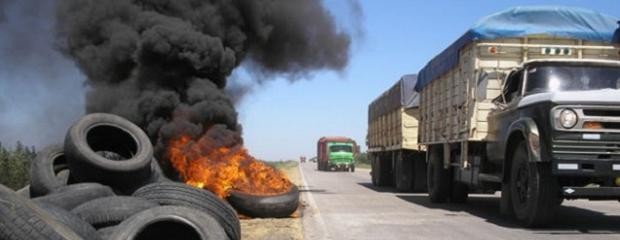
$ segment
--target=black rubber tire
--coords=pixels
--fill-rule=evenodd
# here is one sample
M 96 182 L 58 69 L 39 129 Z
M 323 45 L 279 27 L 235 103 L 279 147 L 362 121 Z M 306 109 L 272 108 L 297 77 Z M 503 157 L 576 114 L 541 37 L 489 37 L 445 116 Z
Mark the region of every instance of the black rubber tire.
M 30 185 L 26 185 L 26 186 L 16 191 L 16 193 L 20 196 L 24 198 L 30 198 Z
M 373 185 L 374 186 L 379 186 L 378 183 L 379 183 L 378 179 L 378 175 L 376 171 L 378 171 L 376 167 L 376 162 L 378 161 L 377 156 L 377 155 L 373 153 L 369 153 L 368 156 L 370 159 L 371 170 L 370 172 L 371 178 L 371 182 Z
M 282 194 L 270 196 L 261 196 L 253 195 L 237 191 L 231 191 L 228 200 L 233 207 L 241 214 L 251 217 L 262 218 L 282 218 L 291 216 L 299 206 L 299 189 L 295 186 L 294 186 L 287 192 Z
M 355 172 L 355 165 L 354 164 L 350 166 L 350 172 Z
M 68 239 L 72 240 L 83 239 L 76 233 L 70 229 L 70 227 L 54 219 L 52 215 L 45 211 L 30 200 L 21 197 L 11 190 L 0 184 L 0 239 L 5 240 L 63 240 Z
M 60 144 L 54 144 L 46 147 L 42 150 L 38 152 L 36 156 L 31 163 L 30 176 L 30 196 L 35 197 L 44 196 L 61 187 L 67 185 L 67 179 L 64 177 L 59 177 L 59 172 L 68 168 L 64 154 L 64 147 Z
M 106 240 L 110 239 L 112 235 L 116 230 L 116 227 L 118 226 L 112 226 L 103 228 L 97 230 L 97 234 L 100 239 L 102 240 Z
M 514 217 L 514 210 L 512 204 L 511 196 L 510 192 L 511 190 L 509 173 L 508 172 L 507 180 L 502 182 L 501 186 L 500 207 L 500 214 L 506 217 Z
M 444 168 L 443 163 L 443 152 L 440 147 L 432 147 L 429 149 L 428 166 L 427 174 L 428 178 L 427 180 L 429 197 L 431 202 L 436 203 L 442 203 L 447 201 L 450 195 L 450 179 L 449 170 Z
M 212 215 L 190 208 L 179 206 L 161 206 L 143 211 L 122 222 L 115 230 L 109 240 L 115 240 L 138 239 L 199 239 L 203 240 L 222 239 L 229 239 L 221 225 Z
M 389 186 L 393 185 L 392 168 L 391 163 L 391 159 L 386 159 L 385 154 L 378 153 L 375 159 L 372 171 L 373 177 L 375 177 L 375 182 L 376 182 L 375 186 Z
M 60 207 L 69 211 L 81 204 L 90 201 L 94 199 L 111 196 L 115 195 L 111 188 L 97 183 L 79 183 L 65 186 L 45 196 L 32 199 L 38 202 L 44 202 L 52 204 Z
M 95 228 L 78 216 L 66 210 L 55 205 L 43 202 L 39 202 L 41 203 L 37 203 L 41 208 L 50 214 L 53 218 L 69 227 L 80 236 L 85 239 L 91 239 L 96 240 L 100 239 L 97 234 Z
M 84 203 L 70 211 L 98 229 L 117 225 L 126 219 L 135 214 L 144 210 L 159 206 L 157 203 L 141 198 L 125 196 L 113 196 L 109 197 L 95 199 Z
M 466 184 L 458 182 L 454 182 L 451 187 L 450 202 L 453 203 L 463 203 L 467 202 L 469 190 L 468 186 Z
M 414 164 L 413 173 L 413 179 L 414 177 L 413 186 L 413 192 L 424 193 L 428 192 L 427 191 L 427 169 L 428 167 L 426 162 L 425 155 L 424 153 L 414 153 L 413 156 L 413 161 L 414 159 L 413 166 Z
M 413 159 L 406 159 L 408 155 L 400 151 L 395 151 L 393 156 L 394 166 L 393 170 L 394 176 L 394 181 L 397 192 L 409 192 L 413 190 L 414 181 L 413 170 Z
M 111 186 L 115 190 L 127 193 L 134 189 L 139 185 L 148 181 L 151 175 L 151 162 L 153 158 L 153 148 L 147 136 L 140 128 L 129 121 L 116 115 L 100 113 L 86 115 L 71 127 L 65 139 L 65 153 L 73 179 L 77 182 L 96 182 Z M 96 152 L 109 152 L 125 159 L 120 160 L 110 159 L 99 154 Z
M 510 195 L 515 216 L 517 220 L 527 227 L 537 227 L 546 225 L 553 219 L 558 202 L 559 192 L 556 181 L 551 174 L 551 168 L 549 164 L 541 163 L 534 163 L 529 161 L 529 156 L 527 147 L 523 141 L 516 146 L 513 156 L 510 177 L 510 184 L 511 188 Z
M 183 206 L 197 209 L 213 216 L 222 226 L 230 239 L 237 240 L 241 238 L 240 229 L 240 225 L 238 217 L 234 209 L 229 204 L 222 200 L 212 193 L 206 190 L 193 187 L 182 183 L 172 182 L 159 182 L 144 186 L 136 191 L 132 196 L 144 198 L 162 205 L 170 205 Z

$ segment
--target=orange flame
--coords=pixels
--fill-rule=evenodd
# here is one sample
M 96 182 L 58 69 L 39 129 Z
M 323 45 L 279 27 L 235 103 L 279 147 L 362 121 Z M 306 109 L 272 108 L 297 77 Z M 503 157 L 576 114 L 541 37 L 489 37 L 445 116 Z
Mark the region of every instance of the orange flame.
M 226 198 L 229 194 L 230 190 L 235 190 L 256 195 L 273 195 L 286 192 L 290 189 L 292 185 L 285 175 L 281 172 L 250 156 L 244 146 L 238 145 L 231 147 L 216 147 L 214 140 L 206 136 L 202 137 L 196 141 L 192 140 L 189 136 L 182 136 L 170 142 L 168 149 L 168 156 L 173 166 L 187 184 L 197 187 L 207 189 L 222 198 Z

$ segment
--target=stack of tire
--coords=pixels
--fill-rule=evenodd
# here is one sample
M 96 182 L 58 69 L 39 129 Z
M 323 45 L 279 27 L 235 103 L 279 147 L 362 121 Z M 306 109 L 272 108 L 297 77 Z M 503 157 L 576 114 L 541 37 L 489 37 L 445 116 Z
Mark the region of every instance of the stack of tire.
M 64 144 L 52 145 L 39 152 L 31 167 L 31 182 L 29 186 L 16 192 L 0 185 L 0 239 L 12 240 L 31 239 L 114 239 L 228 239 L 235 240 L 240 239 L 240 224 L 234 209 L 209 191 L 170 181 L 164 176 L 158 163 L 153 157 L 153 148 L 144 132 L 139 127 L 124 119 L 114 115 L 97 113 L 86 116 L 73 125 L 66 136 Z

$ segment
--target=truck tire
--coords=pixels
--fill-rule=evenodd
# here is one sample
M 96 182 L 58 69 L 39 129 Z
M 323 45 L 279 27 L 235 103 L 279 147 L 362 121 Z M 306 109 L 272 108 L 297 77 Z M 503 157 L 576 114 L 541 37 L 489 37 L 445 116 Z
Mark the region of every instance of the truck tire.
M 34 203 L 30 200 L 21 197 L 11 190 L 0 184 L 0 239 L 5 240 L 66 240 L 64 239 L 74 240 L 83 239 L 76 233 L 71 228 L 60 221 L 55 220 L 53 216 Z
M 239 213 L 250 217 L 265 218 L 283 218 L 291 216 L 299 206 L 299 191 L 297 187 L 293 185 L 291 189 L 287 192 L 282 194 L 266 196 L 259 196 L 236 191 L 231 191 L 228 201 Z
M 90 224 L 98 229 L 117 225 L 126 219 L 135 214 L 144 210 L 159 206 L 160 205 L 142 198 L 123 196 L 113 196 L 111 197 L 99 198 L 82 204 L 73 209 L 71 212 L 83 219 Z
M 394 161 L 394 166 L 393 170 L 394 176 L 394 181 L 397 192 L 410 192 L 412 189 L 414 184 L 413 180 L 413 159 L 406 159 L 407 155 L 401 151 L 397 151 L 393 153 Z
M 350 172 L 355 172 L 355 166 L 353 163 L 350 167 Z
M 226 202 L 222 200 L 209 191 L 193 187 L 182 183 L 172 182 L 159 182 L 144 186 L 136 191 L 132 196 L 144 198 L 162 205 L 169 205 L 189 207 L 206 213 L 213 216 L 220 223 L 231 240 L 237 240 L 241 238 L 240 229 L 240 223 L 237 215 L 234 209 Z
M 429 155 L 428 160 L 427 180 L 429 197 L 431 202 L 436 203 L 442 203 L 447 201 L 450 195 L 450 179 L 449 170 L 444 168 L 443 163 L 443 152 L 440 147 L 433 147 L 429 148 L 428 155 Z
M 78 184 L 74 184 L 63 187 L 52 193 L 48 195 L 42 197 L 34 198 L 33 201 L 39 202 L 39 201 L 48 203 L 53 204 L 67 210 L 71 210 L 81 204 L 88 201 L 99 198 L 111 196 L 115 195 L 113 191 L 110 187 L 95 183 L 82 183 Z
M 96 182 L 108 185 L 117 190 L 125 192 L 148 180 L 151 173 L 151 161 L 153 157 L 153 148 L 147 136 L 139 127 L 125 119 L 112 114 L 96 113 L 85 116 L 71 127 L 65 139 L 65 153 L 73 179 L 77 182 Z
M 377 158 L 378 157 L 374 154 L 369 154 L 371 167 L 371 171 L 370 173 L 371 177 L 371 181 L 373 185 L 374 186 L 378 186 L 378 176 L 377 172 L 378 170 L 376 166 Z
M 114 240 L 139 239 L 196 239 L 201 240 L 222 239 L 224 240 L 229 239 L 219 222 L 211 215 L 194 209 L 180 206 L 159 206 L 141 212 L 124 221 L 116 227 L 109 239 Z
M 534 163 L 529 161 L 529 156 L 527 147 L 522 140 L 517 146 L 513 154 L 510 176 L 511 198 L 516 219 L 527 227 L 533 227 L 542 226 L 550 222 L 554 216 L 556 207 L 558 202 L 559 192 L 556 179 L 551 176 L 551 169 L 549 165 L 544 163 Z
M 393 178 L 391 172 L 391 159 L 386 159 L 389 157 L 385 155 L 387 154 L 378 154 L 378 155 L 375 159 L 374 167 L 372 172 L 375 178 L 376 182 L 376 186 L 381 186 L 385 187 L 390 186 L 393 184 Z
M 63 177 L 59 177 L 60 172 L 68 168 L 64 154 L 64 147 L 60 144 L 54 144 L 46 147 L 38 153 L 32 162 L 30 172 L 30 197 L 37 197 L 46 195 L 59 188 L 66 185 L 67 181 Z
M 450 198 L 450 202 L 453 203 L 463 203 L 467 202 L 469 189 L 467 185 L 463 183 L 457 182 L 452 183 Z
M 99 240 L 98 234 L 96 232 L 95 228 L 85 221 L 78 216 L 66 210 L 55 205 L 43 202 L 39 202 L 41 203 L 37 203 L 41 208 L 50 214 L 53 218 L 69 227 L 84 239 L 88 239 Z
M 425 158 L 425 154 L 416 153 L 415 152 L 413 161 L 414 159 L 413 166 L 414 164 L 413 172 L 414 170 L 413 177 L 414 178 L 413 185 L 413 190 L 414 192 L 423 193 L 421 192 L 426 193 L 427 191 L 427 166 Z

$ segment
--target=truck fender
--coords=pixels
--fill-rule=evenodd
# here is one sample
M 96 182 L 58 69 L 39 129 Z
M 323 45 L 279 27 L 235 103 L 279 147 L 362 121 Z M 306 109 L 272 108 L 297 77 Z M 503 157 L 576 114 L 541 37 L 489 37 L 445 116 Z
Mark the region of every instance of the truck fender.
M 509 134 L 507 139 L 503 143 L 510 144 L 510 138 L 514 136 L 513 134 L 521 134 L 522 138 L 526 140 L 526 145 L 527 145 L 531 163 L 532 162 L 542 162 L 543 160 L 541 157 L 541 144 L 540 133 L 538 129 L 537 125 L 533 119 L 529 118 L 521 118 L 511 124 L 509 128 Z M 506 144 L 505 151 L 510 147 Z
M 502 181 L 508 181 L 508 174 L 505 173 L 510 172 L 511 163 L 507 163 L 507 159 L 509 159 L 510 145 L 515 143 L 511 141 L 513 137 L 518 136 L 525 140 L 531 162 L 541 162 L 542 160 L 540 156 L 541 151 L 540 146 L 540 136 L 538 128 L 535 122 L 530 118 L 522 118 L 512 123 L 509 127 L 509 133 L 504 141 L 505 146 L 504 146 L 502 155 L 504 156 L 504 163 L 503 168 Z

